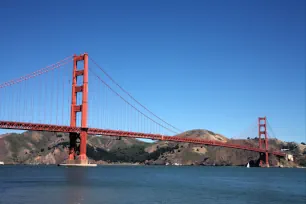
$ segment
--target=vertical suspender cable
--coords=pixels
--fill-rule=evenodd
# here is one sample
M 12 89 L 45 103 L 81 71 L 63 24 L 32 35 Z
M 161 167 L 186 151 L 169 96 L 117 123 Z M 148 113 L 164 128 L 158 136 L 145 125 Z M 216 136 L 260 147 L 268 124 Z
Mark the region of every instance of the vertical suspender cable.
M 64 103 L 65 99 L 64 101 L 65 95 L 65 74 L 63 74 L 62 77 L 61 81 L 62 83 L 62 98 L 61 102 L 62 100 L 61 111 L 62 114 L 61 119 L 61 124 L 64 125 L 65 125 L 64 122 L 64 105 L 65 105 Z

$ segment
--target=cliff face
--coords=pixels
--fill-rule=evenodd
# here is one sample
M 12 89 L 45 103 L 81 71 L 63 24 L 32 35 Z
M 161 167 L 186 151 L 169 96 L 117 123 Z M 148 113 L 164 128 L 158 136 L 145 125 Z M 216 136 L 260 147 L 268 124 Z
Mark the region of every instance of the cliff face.
M 173 164 L 178 165 L 229 165 L 241 166 L 250 163 L 251 166 L 258 166 L 259 153 L 234 149 L 211 146 L 169 142 L 162 141 L 154 143 L 146 143 L 135 139 L 93 136 L 89 136 L 87 148 L 88 150 L 88 156 L 91 162 L 100 164 L 111 163 L 127 163 L 156 164 L 169 165 Z M 54 164 L 63 163 L 68 157 L 68 147 L 69 143 L 67 134 L 57 134 L 45 132 L 25 132 L 21 134 L 8 134 L 0 136 L 0 160 L 6 163 L 19 164 Z M 288 162 L 283 159 L 280 160 L 273 156 L 268 157 L 270 165 L 275 166 L 281 165 L 286 166 L 306 166 L 306 145 L 302 145 L 294 143 L 289 143 L 277 140 L 270 140 L 269 145 L 276 149 L 287 148 L 298 157 L 295 162 Z M 178 135 L 175 137 L 185 137 L 206 139 L 224 142 L 230 142 L 244 145 L 257 146 L 258 140 L 254 139 L 242 140 L 231 140 L 222 135 L 206 130 L 191 130 Z

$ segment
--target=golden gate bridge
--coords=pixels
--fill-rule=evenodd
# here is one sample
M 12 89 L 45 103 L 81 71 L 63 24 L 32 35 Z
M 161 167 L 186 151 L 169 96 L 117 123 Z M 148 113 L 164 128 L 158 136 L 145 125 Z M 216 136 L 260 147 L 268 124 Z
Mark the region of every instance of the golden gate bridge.
M 87 53 L 86 52 L 85 54 L 69 56 L 58 62 L 21 77 L 0 84 L 0 129 L 7 129 L 58 132 L 69 133 L 69 157 L 66 163 L 69 165 L 88 165 L 88 159 L 86 153 L 87 135 L 95 135 L 137 138 L 188 143 L 218 146 L 256 152 L 260 154 L 260 165 L 269 167 L 269 155 L 274 155 L 278 157 L 285 157 L 286 154 L 278 150 L 269 147 L 268 128 L 267 117 L 259 117 L 257 122 L 258 146 L 244 145 L 236 144 L 230 141 L 225 142 L 221 141 L 172 136 L 182 132 L 180 129 L 162 119 L 137 100 L 118 83 L 94 60 Z M 93 66 L 89 68 L 89 60 Z M 109 84 L 114 84 L 114 87 Z

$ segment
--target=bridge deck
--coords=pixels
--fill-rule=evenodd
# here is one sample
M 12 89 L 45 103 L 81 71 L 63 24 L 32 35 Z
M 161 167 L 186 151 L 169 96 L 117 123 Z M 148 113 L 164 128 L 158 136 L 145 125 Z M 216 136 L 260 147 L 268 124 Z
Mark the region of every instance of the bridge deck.
M 92 128 L 86 128 L 89 134 L 96 135 L 100 135 L 120 137 L 140 138 L 156 140 L 167 141 L 188 143 L 199 144 L 224 147 L 245 150 L 264 153 L 267 150 L 263 149 L 255 148 L 250 146 L 246 146 L 221 142 L 216 141 L 192 138 L 184 138 L 169 136 L 158 134 L 143 133 L 139 132 L 134 132 L 115 130 L 102 129 Z M 81 127 L 75 127 L 54 125 L 44 124 L 30 123 L 7 121 L 0 121 L 0 129 L 13 129 L 20 130 L 43 131 L 55 132 L 74 133 L 80 133 L 82 129 Z M 268 153 L 271 154 L 284 157 L 285 153 L 273 150 L 269 150 Z

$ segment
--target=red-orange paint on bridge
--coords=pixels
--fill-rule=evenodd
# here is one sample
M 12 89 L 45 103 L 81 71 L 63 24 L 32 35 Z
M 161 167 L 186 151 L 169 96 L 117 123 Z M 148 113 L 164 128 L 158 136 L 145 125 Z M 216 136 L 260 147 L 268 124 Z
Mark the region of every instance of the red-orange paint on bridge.
M 266 153 L 266 149 L 259 148 L 248 146 L 234 144 L 221 142 L 210 140 L 199 139 L 193 138 L 185 138 L 155 134 L 136 132 L 123 131 L 117 130 L 100 129 L 94 128 L 86 128 L 88 134 L 95 135 L 99 135 L 119 137 L 139 138 L 168 141 L 177 142 L 208 145 L 215 146 L 245 150 L 257 152 L 262 153 Z M 19 122 L 7 121 L 0 121 L 0 128 L 3 129 L 29 130 L 36 131 L 62 132 L 65 133 L 80 133 L 85 128 L 78 127 L 64 126 L 44 124 L 30 123 Z M 270 149 L 268 153 L 278 156 L 284 157 L 285 153 Z
M 122 101 L 125 106 L 124 110 L 120 115 L 120 119 L 126 117 L 128 121 L 132 118 L 142 126 L 146 121 L 152 123 L 151 127 L 155 126 L 176 134 L 180 132 L 179 129 L 163 120 L 140 103 L 108 75 L 95 61 L 91 60 L 122 92 L 129 96 L 129 101 L 109 85 L 97 74 L 91 69 L 89 69 L 88 62 L 89 57 L 87 53 L 84 54 L 71 56 L 40 70 L 14 80 L 9 81 L 0 85 L 0 90 L 24 82 L 60 68 L 71 60 L 73 61 L 73 70 L 71 87 L 70 120 L 70 125 L 54 125 L 42 122 L 36 123 L 35 121 L 29 122 L 15 122 L 22 121 L 22 116 L 27 116 L 28 111 L 30 115 L 34 115 L 34 102 L 46 100 L 42 103 L 44 108 L 43 112 L 45 122 L 47 117 L 51 117 L 51 122 L 53 113 L 51 109 L 49 115 L 45 113 L 50 109 L 46 104 L 51 104 L 51 108 L 53 103 L 47 103 L 52 97 L 56 99 L 56 124 L 64 124 L 57 122 L 59 107 L 58 109 L 59 98 L 64 102 L 64 96 L 60 96 L 59 83 L 50 83 L 57 84 L 55 88 L 48 89 L 45 87 L 44 94 L 36 101 L 31 94 L 29 103 L 20 99 L 21 97 L 13 97 L 13 100 L 8 100 L 9 108 L 13 108 L 11 101 L 15 101 L 19 109 L 22 103 L 26 112 L 19 111 L 19 119 L 6 118 L 0 113 L 2 117 L 0 120 L 0 129 L 12 129 L 21 130 L 44 131 L 69 133 L 69 142 L 70 140 L 68 164 L 87 164 L 88 160 L 86 154 L 87 134 L 119 137 L 142 138 L 156 140 L 197 144 L 216 146 L 238 149 L 256 152 L 260 153 L 260 167 L 265 160 L 267 168 L 269 165 L 269 153 L 283 158 L 286 154 L 277 150 L 273 150 L 268 147 L 268 143 L 267 124 L 266 117 L 262 117 L 258 118 L 258 125 L 259 147 L 255 147 L 210 140 L 176 137 L 159 134 L 153 134 L 147 133 L 96 128 L 88 128 L 88 108 L 89 104 L 88 93 L 88 73 L 91 72 L 104 87 L 107 90 L 111 91 L 118 99 Z M 158 122 L 140 110 L 133 103 L 138 105 L 159 120 Z M 50 97 L 45 97 L 49 90 L 51 93 Z M 51 94 L 53 90 L 57 91 L 55 96 Z M 77 119 L 78 112 L 81 117 L 79 122 Z M 64 94 L 65 85 L 63 83 L 62 92 Z M 35 94 L 40 94 L 39 90 L 35 90 Z M 76 145 L 78 140 L 80 140 L 80 146 Z M 78 103 L 78 95 L 82 97 Z M 137 113 L 137 117 L 133 117 L 133 113 Z M 1 107 L 0 111 L 5 109 L 7 107 Z M 12 95 L 18 95 L 13 93 L 6 91 Z M 64 110 L 62 105 L 62 119 Z M 107 93 L 104 98 L 106 102 Z M 37 106 L 40 113 L 39 105 Z M 82 66 L 78 68 L 78 64 Z M 96 108 L 92 108 L 97 112 Z M 8 109 L 7 113 L 11 112 Z M 145 132 L 152 132 L 151 130 Z

